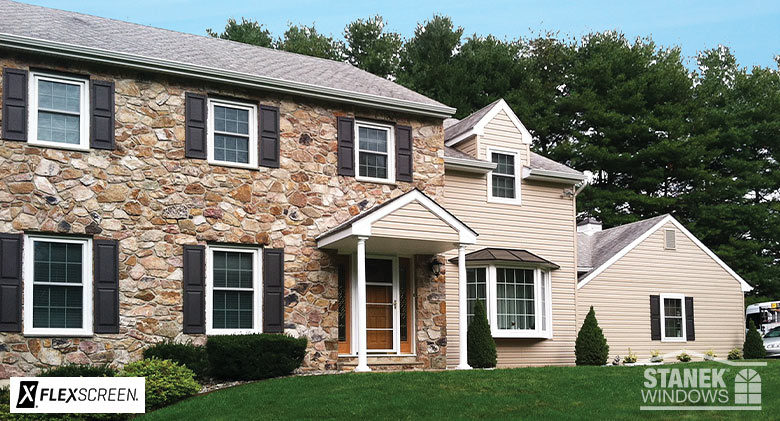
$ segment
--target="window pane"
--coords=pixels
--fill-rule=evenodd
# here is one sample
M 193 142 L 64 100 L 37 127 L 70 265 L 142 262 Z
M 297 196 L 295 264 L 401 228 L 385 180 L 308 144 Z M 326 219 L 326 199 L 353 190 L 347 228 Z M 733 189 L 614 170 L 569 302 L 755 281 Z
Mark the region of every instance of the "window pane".
M 514 162 L 514 155 L 503 154 L 499 153 L 492 153 L 492 162 L 498 164 L 494 172 L 500 174 L 513 176 L 515 175 Z
M 60 114 L 51 112 L 38 111 L 38 140 L 56 142 L 70 144 L 79 144 L 80 140 L 80 117 L 71 115 Z
M 360 152 L 359 161 L 359 172 L 360 176 L 375 178 L 385 179 L 388 177 L 387 160 L 387 156 L 363 152 Z
M 33 328 L 82 328 L 82 286 L 57 286 L 33 285 Z
M 682 337 L 682 318 L 665 318 L 665 337 L 674 337 L 678 338 Z
M 42 282 L 55 282 L 76 283 L 78 284 L 82 282 L 82 244 L 39 241 L 34 241 L 34 260 L 33 264 L 34 270 L 33 278 L 35 283 Z
M 241 252 L 235 252 L 213 251 L 213 279 L 214 287 L 241 288 L 253 288 L 253 253 Z
M 214 106 L 214 130 L 219 131 L 247 135 L 249 134 L 249 110 L 222 106 Z
M 666 298 L 664 301 L 664 312 L 665 316 L 682 317 L 682 305 L 680 299 L 670 299 Z
M 81 87 L 77 85 L 42 80 L 38 80 L 38 104 L 39 108 L 78 113 L 80 112 L 80 103 Z
M 493 174 L 492 177 L 492 193 L 493 197 L 506 198 L 515 198 L 515 180 L 513 177 L 509 177 Z
M 366 151 L 381 152 L 387 152 L 388 148 L 387 141 L 388 131 L 384 129 L 378 129 L 360 126 L 359 127 L 358 135 L 359 137 L 359 149 Z
M 214 160 L 239 163 L 249 164 L 249 137 L 242 137 L 222 135 L 214 135 Z
M 251 329 L 253 326 L 253 292 L 245 291 L 219 291 L 214 291 L 213 308 L 213 327 L 216 329 Z
M 514 330 L 535 329 L 535 308 L 533 286 L 534 288 L 534 271 L 525 269 L 496 268 L 497 284 L 497 304 L 498 328 Z
M 466 270 L 467 282 L 467 310 L 468 322 L 470 323 L 474 316 L 474 309 L 477 301 L 481 302 L 484 308 L 486 309 L 486 268 L 469 268 Z

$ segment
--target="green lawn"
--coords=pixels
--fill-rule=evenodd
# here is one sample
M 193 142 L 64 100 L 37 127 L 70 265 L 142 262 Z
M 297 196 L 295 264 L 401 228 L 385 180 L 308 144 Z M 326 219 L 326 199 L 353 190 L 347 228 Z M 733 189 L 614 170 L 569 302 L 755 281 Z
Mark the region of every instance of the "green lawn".
M 659 412 L 640 411 L 645 367 L 548 367 L 493 370 L 344 374 L 273 379 L 227 389 L 191 398 L 169 407 L 147 414 L 142 420 L 201 419 L 218 420 L 275 419 L 311 419 L 404 418 L 409 419 L 480 418 L 567 419 L 736 419 L 767 420 L 780 418 L 780 372 L 780 361 L 770 361 L 768 366 L 755 368 L 762 377 L 763 397 L 763 410 L 759 412 L 736 411 L 700 412 L 693 411 Z M 734 376 L 741 368 L 715 363 L 691 363 L 674 367 L 697 368 L 727 368 L 726 382 L 731 396 Z

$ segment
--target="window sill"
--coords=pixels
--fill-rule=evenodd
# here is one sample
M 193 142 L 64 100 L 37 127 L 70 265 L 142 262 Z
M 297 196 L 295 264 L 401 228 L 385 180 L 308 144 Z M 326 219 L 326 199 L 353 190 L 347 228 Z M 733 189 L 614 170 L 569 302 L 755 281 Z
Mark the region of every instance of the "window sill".
M 662 337 L 661 342 L 670 342 L 675 343 L 673 342 L 682 343 L 686 342 L 688 341 L 684 338 L 663 338 Z
M 55 142 L 37 141 L 31 141 L 31 140 L 27 142 L 28 145 L 37 147 L 58 149 L 76 151 L 82 152 L 86 152 L 90 151 L 89 146 L 85 146 L 73 144 L 67 144 Z
M 25 329 L 23 332 L 23 337 L 28 337 L 73 338 L 82 338 L 93 337 L 94 333 L 90 331 L 80 330 L 59 329 L 47 330 L 37 330 Z
M 216 161 L 212 159 L 207 159 L 207 163 L 211 165 L 218 166 L 233 168 L 252 170 L 259 170 L 259 167 L 255 165 L 249 164 L 232 163 L 228 162 L 220 161 Z
M 498 198 L 490 196 L 488 198 L 488 203 L 510 204 L 511 205 L 522 205 L 521 199 L 516 199 Z
M 206 335 L 211 336 L 239 335 L 258 334 L 263 332 L 261 330 L 249 329 L 214 329 L 208 328 L 210 329 L 206 329 Z
M 357 176 L 356 175 L 355 179 L 360 182 L 373 183 L 378 184 L 391 185 L 395 185 L 397 184 L 395 180 L 387 179 L 380 179 L 367 177 Z
M 496 330 L 491 331 L 493 338 L 523 338 L 546 339 L 552 339 L 552 332 L 546 332 L 533 330 L 529 330 L 525 331 L 521 330 L 510 331 L 508 330 L 504 331 Z

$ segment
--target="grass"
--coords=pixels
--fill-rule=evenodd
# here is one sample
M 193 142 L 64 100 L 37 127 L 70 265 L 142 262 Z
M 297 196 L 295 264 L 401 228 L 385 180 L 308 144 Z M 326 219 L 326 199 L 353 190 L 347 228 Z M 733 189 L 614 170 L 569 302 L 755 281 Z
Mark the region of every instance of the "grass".
M 492 370 L 344 374 L 273 379 L 222 390 L 191 398 L 174 405 L 145 415 L 142 420 L 201 419 L 217 420 L 280 419 L 358 419 L 392 418 L 397 419 L 490 418 L 557 419 L 740 419 L 762 420 L 776 419 L 780 413 L 780 361 L 768 361 L 769 366 L 755 368 L 762 377 L 763 407 L 762 412 L 728 411 L 661 411 L 641 411 L 645 367 L 547 367 Z M 728 368 L 725 378 L 730 397 L 733 391 L 733 378 L 741 368 L 710 362 L 674 365 L 681 368 Z

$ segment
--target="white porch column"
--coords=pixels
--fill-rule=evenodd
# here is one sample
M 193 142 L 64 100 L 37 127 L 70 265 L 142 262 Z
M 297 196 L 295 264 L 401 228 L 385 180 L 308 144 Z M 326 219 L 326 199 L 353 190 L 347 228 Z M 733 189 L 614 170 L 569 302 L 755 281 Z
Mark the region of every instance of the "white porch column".
M 358 328 L 358 364 L 354 371 L 357 372 L 367 372 L 371 370 L 367 363 L 366 306 L 366 256 L 365 243 L 368 237 L 358 237 L 357 250 L 357 296 Z
M 459 311 L 458 318 L 459 322 L 458 326 L 459 330 L 459 363 L 456 369 L 461 370 L 468 370 L 472 368 L 468 365 L 467 335 L 467 328 L 468 324 L 467 313 L 467 286 L 466 263 L 466 259 L 465 255 L 466 245 L 460 243 L 458 255 L 458 297 Z

